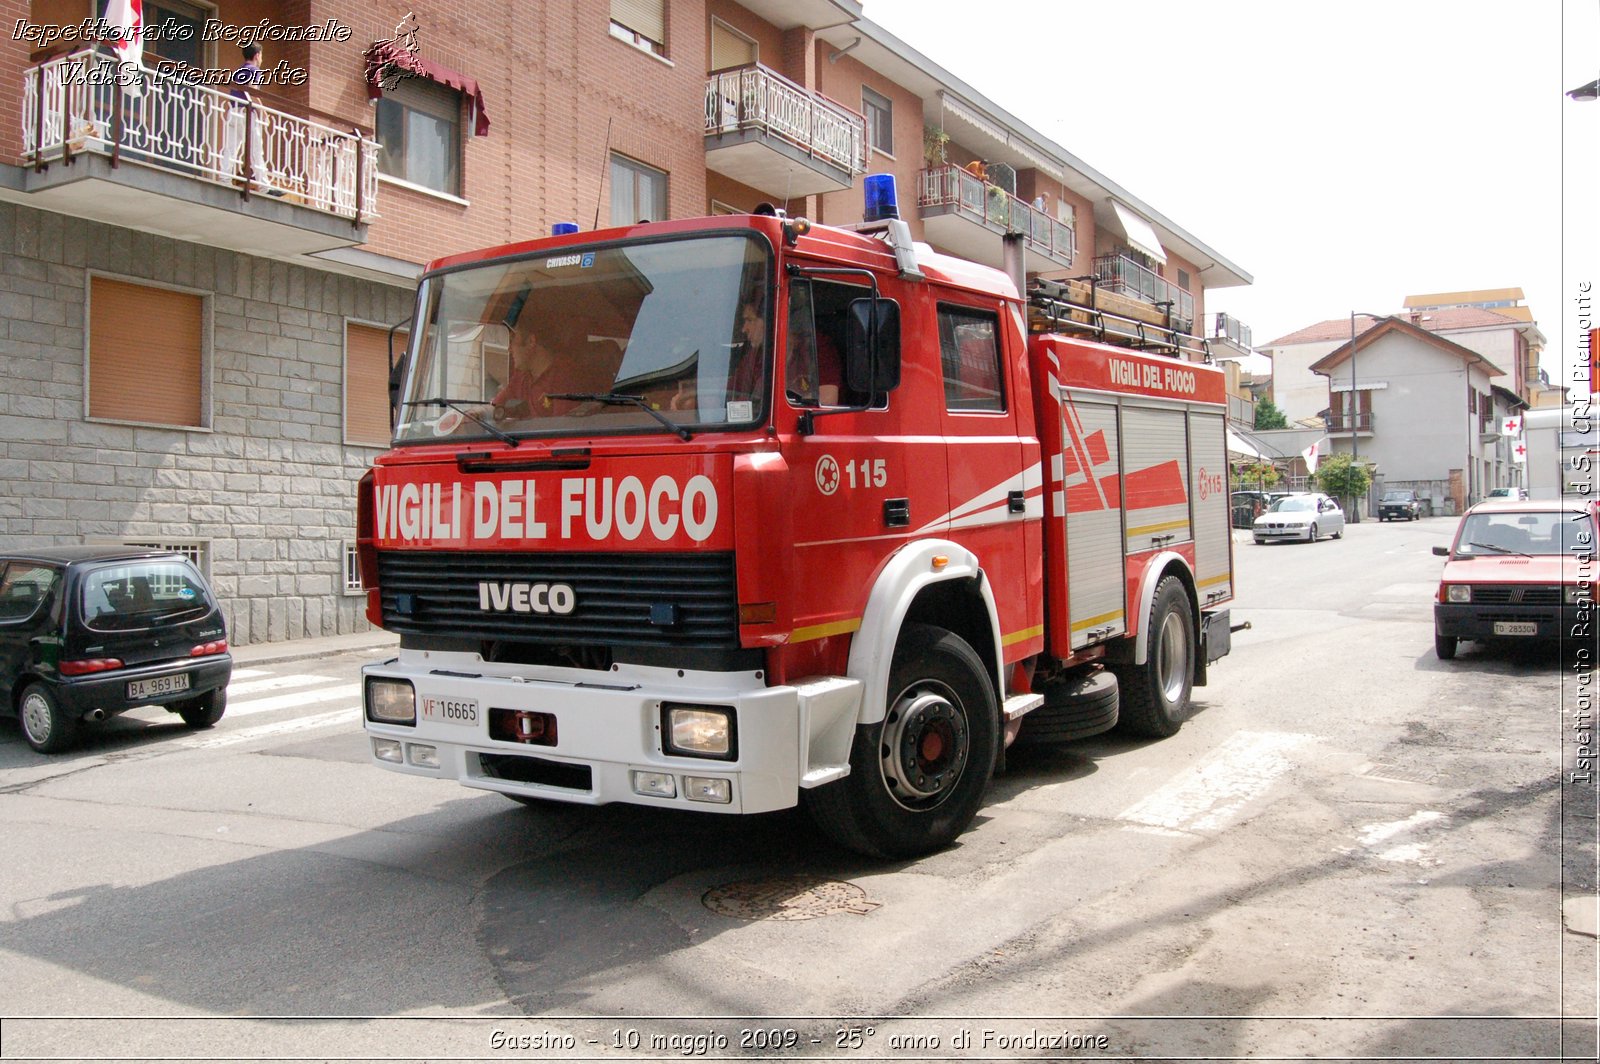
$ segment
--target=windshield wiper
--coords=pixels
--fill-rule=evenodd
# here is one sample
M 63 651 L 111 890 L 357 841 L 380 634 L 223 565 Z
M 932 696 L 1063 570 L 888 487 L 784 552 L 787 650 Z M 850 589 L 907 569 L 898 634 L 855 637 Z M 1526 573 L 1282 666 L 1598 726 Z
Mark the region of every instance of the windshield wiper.
M 611 392 L 607 393 L 574 393 L 551 393 L 546 398 L 557 400 L 597 402 L 607 405 L 633 405 L 644 411 L 683 440 L 687 441 L 692 439 L 692 433 L 686 428 L 671 420 L 657 410 L 641 395 Z
M 1471 547 L 1491 551 L 1498 553 L 1515 555 L 1532 558 L 1532 555 L 1522 551 L 1494 544 L 1483 543 L 1472 541 L 1466 544 Z
M 445 407 L 451 409 L 479 425 L 495 438 L 513 448 L 519 447 L 520 442 L 518 438 L 493 425 L 466 409 L 467 406 L 476 406 L 493 405 L 491 400 L 473 400 L 438 397 L 430 399 L 403 402 L 403 406 Z

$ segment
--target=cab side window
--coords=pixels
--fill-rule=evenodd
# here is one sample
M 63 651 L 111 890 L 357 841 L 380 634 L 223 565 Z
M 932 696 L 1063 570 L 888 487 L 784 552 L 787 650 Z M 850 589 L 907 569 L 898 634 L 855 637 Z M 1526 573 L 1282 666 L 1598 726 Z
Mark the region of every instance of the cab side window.
M 1006 409 L 1000 353 L 998 322 L 994 315 L 968 308 L 943 305 L 937 309 L 945 394 L 947 409 L 952 412 L 1001 412 Z
M 0 578 L 0 623 L 22 621 L 34 616 L 50 598 L 60 574 L 55 568 L 25 562 L 11 562 L 5 566 Z
M 791 404 L 797 406 L 846 407 L 863 405 L 868 397 L 850 389 L 845 382 L 843 355 L 849 307 L 854 300 L 870 296 L 869 288 L 809 279 L 797 279 L 790 285 L 785 362 L 785 392 Z M 886 404 L 887 396 L 879 396 L 878 407 Z

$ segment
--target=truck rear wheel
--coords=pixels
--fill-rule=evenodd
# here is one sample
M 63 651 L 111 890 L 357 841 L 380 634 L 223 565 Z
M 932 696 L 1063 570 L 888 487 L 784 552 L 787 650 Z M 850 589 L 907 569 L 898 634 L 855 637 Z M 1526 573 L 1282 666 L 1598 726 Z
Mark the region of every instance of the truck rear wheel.
M 858 728 L 850 757 L 851 773 L 843 779 L 804 793 L 807 809 L 820 829 L 844 847 L 872 856 L 898 859 L 927 853 L 949 844 L 966 829 L 977 812 L 994 767 L 998 741 L 998 704 L 988 672 L 977 654 L 961 637 L 940 628 L 909 623 L 902 632 L 890 670 L 885 720 Z
M 1182 583 L 1177 577 L 1167 576 L 1158 584 L 1149 623 L 1147 660 L 1143 664 L 1115 666 L 1122 694 L 1119 728 L 1126 733 L 1141 737 L 1164 738 L 1176 733 L 1188 715 L 1195 669 L 1195 623 L 1190 602 Z

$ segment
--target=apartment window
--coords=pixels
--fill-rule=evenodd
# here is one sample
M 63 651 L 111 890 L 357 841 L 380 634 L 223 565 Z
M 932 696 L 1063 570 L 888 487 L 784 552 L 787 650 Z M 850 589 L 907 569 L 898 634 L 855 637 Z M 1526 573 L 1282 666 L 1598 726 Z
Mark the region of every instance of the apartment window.
M 613 153 L 610 166 L 611 193 L 610 220 L 613 225 L 631 224 L 635 222 L 664 220 L 667 216 L 667 173 Z
M 892 102 L 886 97 L 864 86 L 862 93 L 862 110 L 866 119 L 868 140 L 871 147 L 885 154 L 893 155 L 892 122 Z
M 178 62 L 194 68 L 209 66 L 206 60 L 207 47 L 203 31 L 206 20 L 215 16 L 215 9 L 179 0 L 145 0 L 142 9 L 142 24 L 151 32 L 145 48 L 145 64 L 153 66 L 162 59 Z M 105 18 L 109 0 L 96 0 L 96 17 Z
M 165 551 L 182 555 L 209 581 L 211 577 L 209 545 L 207 541 L 144 539 L 130 538 L 132 539 L 96 539 L 89 542 L 113 544 L 142 549 Z M 174 587 L 173 591 L 179 591 L 182 587 Z
M 938 316 L 941 353 L 947 409 L 951 411 L 1001 411 L 1005 409 L 998 339 L 997 319 L 991 315 L 963 308 L 939 307 Z
M 362 581 L 357 546 L 352 543 L 344 543 L 343 548 L 343 589 L 346 594 L 353 594 L 362 592 L 364 588 Z
M 88 380 L 88 417 L 187 428 L 208 426 L 207 298 L 201 294 L 98 276 L 90 277 Z
M 460 95 L 455 91 L 419 78 L 407 78 L 390 88 L 376 101 L 376 138 L 379 144 L 378 167 L 380 173 L 426 188 L 452 195 L 460 195 Z
M 612 36 L 657 55 L 665 55 L 665 0 L 610 0 L 610 32 Z
M 718 19 L 713 18 L 711 26 L 711 70 L 716 71 L 747 66 L 759 61 L 759 50 L 757 42 Z
M 344 437 L 347 444 L 367 446 L 387 446 L 391 439 L 390 403 L 388 387 L 390 361 L 389 329 L 347 322 L 344 379 Z M 397 357 L 403 350 L 408 338 L 404 330 L 396 330 L 394 343 Z
M 1177 268 L 1176 273 L 1178 287 L 1186 291 L 1190 291 L 1190 275 L 1187 270 Z

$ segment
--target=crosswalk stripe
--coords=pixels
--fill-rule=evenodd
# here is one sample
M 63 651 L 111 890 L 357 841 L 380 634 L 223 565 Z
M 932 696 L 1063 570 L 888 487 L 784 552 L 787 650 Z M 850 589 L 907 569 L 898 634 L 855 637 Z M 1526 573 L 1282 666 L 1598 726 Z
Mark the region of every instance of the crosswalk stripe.
M 319 729 L 336 725 L 358 723 L 361 718 L 360 707 L 350 706 L 330 712 L 308 717 L 303 717 L 217 734 L 180 739 L 174 745 L 192 749 L 215 749 L 266 738 Z
M 272 675 L 271 670 L 265 669 L 235 668 L 231 674 L 233 680 L 245 679 L 248 680 Z
M 1206 763 L 1189 768 L 1120 814 L 1120 819 L 1163 832 L 1189 832 L 1217 830 L 1231 821 L 1247 804 L 1265 793 L 1278 777 L 1295 767 L 1289 754 L 1313 738 L 1305 734 L 1240 731 L 1229 737 Z
M 310 674 L 297 674 L 264 678 L 237 682 L 239 674 L 234 673 L 234 682 L 230 682 L 228 692 L 230 699 L 266 691 L 280 690 L 336 681 L 336 677 Z
M 359 704 L 361 692 L 361 684 L 344 684 L 339 686 L 316 690 L 290 693 L 262 698 L 245 700 L 236 703 L 230 698 L 226 717 L 238 717 L 303 707 L 334 701 L 352 701 Z

